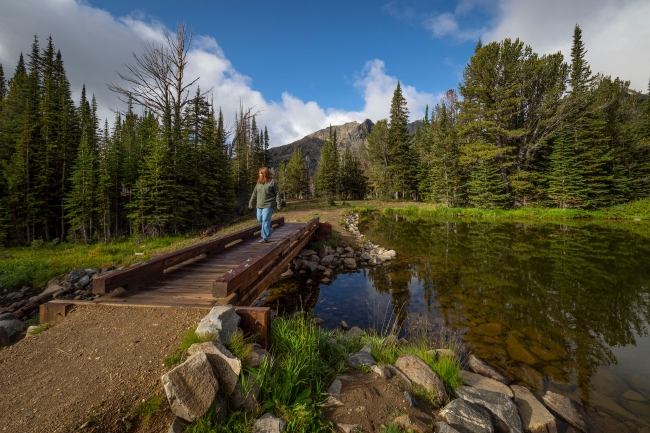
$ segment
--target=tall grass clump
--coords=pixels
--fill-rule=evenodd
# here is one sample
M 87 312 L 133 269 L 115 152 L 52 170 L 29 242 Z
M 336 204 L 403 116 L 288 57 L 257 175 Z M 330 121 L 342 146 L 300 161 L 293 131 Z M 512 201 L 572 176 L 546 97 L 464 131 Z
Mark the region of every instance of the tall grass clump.
M 272 410 L 287 421 L 287 432 L 301 432 L 330 431 L 332 427 L 330 422 L 325 420 L 320 409 L 329 386 L 337 374 L 343 370 L 345 358 L 343 350 L 330 345 L 331 333 L 322 330 L 311 322 L 310 318 L 305 316 L 294 316 L 290 317 L 279 317 L 272 322 L 272 346 L 271 353 L 274 360 L 266 358 L 259 368 L 250 370 L 256 376 L 261 389 L 260 397 L 262 412 Z
M 182 336 L 180 344 L 174 348 L 171 355 L 163 359 L 163 363 L 167 368 L 181 364 L 186 358 L 188 348 L 194 344 L 203 343 L 203 342 L 212 341 L 212 337 L 199 337 L 195 332 L 198 325 L 186 331 Z

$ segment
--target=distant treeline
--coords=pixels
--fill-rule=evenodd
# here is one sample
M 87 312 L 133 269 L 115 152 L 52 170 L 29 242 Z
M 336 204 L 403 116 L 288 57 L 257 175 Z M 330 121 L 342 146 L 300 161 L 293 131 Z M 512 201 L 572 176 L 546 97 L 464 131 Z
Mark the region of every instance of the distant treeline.
M 55 49 L 51 36 L 42 51 L 36 36 L 26 63 L 21 53 L 12 78 L 7 81 L 0 64 L 0 244 L 10 245 L 30 243 L 35 240 L 52 241 L 74 240 L 86 242 L 97 240 L 107 241 L 120 236 L 136 234 L 154 236 L 191 230 L 225 222 L 239 210 L 243 209 L 257 176 L 258 168 L 266 164 L 269 144 L 268 131 L 257 127 L 254 114 L 242 107 L 232 127 L 225 126 L 222 114 L 200 89 L 193 96 L 180 86 L 174 98 L 175 83 L 168 81 L 151 91 L 151 95 L 123 92 L 126 109 L 116 113 L 113 123 L 100 124 L 95 97 L 88 98 L 84 86 L 78 106 L 73 101 L 61 54 Z M 155 46 L 161 62 L 174 60 L 164 48 Z M 158 103 L 149 105 L 143 97 L 157 98 Z M 143 108 L 140 115 L 135 113 L 133 107 L 136 103 Z M 169 77 L 176 72 L 169 66 Z
M 390 109 L 390 119 L 377 121 L 358 155 L 349 155 L 349 149 L 339 150 L 331 138 L 322 148 L 319 170 L 311 183 L 316 194 L 325 197 L 364 197 L 406 199 L 438 202 L 450 207 L 467 206 L 486 208 L 533 206 L 594 209 L 650 197 L 650 98 L 630 90 L 628 82 L 592 73 L 586 60 L 580 26 L 575 26 L 570 63 L 566 63 L 561 53 L 539 56 L 521 41 L 508 39 L 483 45 L 479 42 L 465 69 L 459 91 L 449 90 L 442 101 L 429 113 L 428 106 L 422 125 L 412 137 L 408 131 L 408 110 L 398 82 Z M 299 181 L 302 171 L 296 168 L 301 156 L 295 155 L 286 167 L 286 191 L 297 196 L 309 190 L 306 181 Z

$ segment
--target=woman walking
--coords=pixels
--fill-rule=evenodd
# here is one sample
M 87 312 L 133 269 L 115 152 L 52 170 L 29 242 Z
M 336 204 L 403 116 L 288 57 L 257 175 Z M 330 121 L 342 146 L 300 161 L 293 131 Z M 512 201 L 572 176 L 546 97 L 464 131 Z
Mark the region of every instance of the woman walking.
M 271 222 L 274 209 L 277 203 L 278 211 L 282 208 L 279 187 L 276 181 L 272 177 L 271 171 L 265 167 L 259 169 L 259 176 L 255 187 L 249 202 L 249 209 L 252 209 L 254 201 L 256 202 L 257 212 L 257 218 L 261 225 L 261 238 L 260 243 L 264 243 L 268 242 L 272 232 Z

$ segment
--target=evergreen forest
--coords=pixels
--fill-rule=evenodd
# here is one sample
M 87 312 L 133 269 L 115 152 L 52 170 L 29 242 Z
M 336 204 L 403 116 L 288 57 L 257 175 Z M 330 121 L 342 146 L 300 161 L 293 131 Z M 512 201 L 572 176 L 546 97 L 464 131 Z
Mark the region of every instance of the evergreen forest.
M 193 231 L 228 222 L 234 216 L 243 212 L 261 166 L 270 165 L 268 128 L 257 125 L 257 111 L 241 106 L 232 125 L 224 124 L 224 115 L 209 91 L 202 91 L 196 79 L 174 80 L 187 64 L 186 55 L 192 39 L 183 26 L 173 35 L 167 32 L 162 47 L 151 46 L 119 77 L 126 85 L 108 85 L 123 100 L 123 107 L 113 107 L 114 119 L 98 119 L 98 101 L 83 89 L 79 102 L 73 102 L 62 56 L 50 36 L 43 47 L 35 36 L 29 55 L 20 55 L 11 79 L 0 64 L 0 244 L 17 245 L 43 241 L 105 241 L 131 235 L 157 236 Z M 570 59 L 560 53 L 540 55 L 519 39 L 477 45 L 466 66 L 458 90 L 449 90 L 438 104 L 426 112 L 415 134 L 409 133 L 409 111 L 399 82 L 394 92 L 388 119 L 378 120 L 358 150 L 339 145 L 334 129 L 322 147 L 317 173 L 310 179 L 301 149 L 296 150 L 289 162 L 273 169 L 286 199 L 321 197 L 328 201 L 370 198 L 426 201 L 450 207 L 509 208 L 525 206 L 596 209 L 650 197 L 650 97 L 630 89 L 628 81 L 591 72 L 580 27 L 576 25 Z M 145 60 L 158 55 L 169 71 L 164 77 L 157 77 Z M 143 90 L 145 81 L 159 83 L 153 90 Z

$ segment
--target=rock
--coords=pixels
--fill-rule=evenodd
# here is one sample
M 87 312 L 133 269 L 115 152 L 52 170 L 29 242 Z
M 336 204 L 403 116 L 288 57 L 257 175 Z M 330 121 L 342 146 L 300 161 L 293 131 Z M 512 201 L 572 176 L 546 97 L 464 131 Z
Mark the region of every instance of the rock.
M 341 380 L 337 378 L 332 383 L 328 390 L 328 397 L 326 402 L 326 406 L 343 406 L 344 404 L 341 399 L 341 392 L 342 384 Z
M 271 357 L 270 353 L 257 344 L 247 344 L 250 350 L 247 356 L 243 361 L 245 365 L 249 367 L 256 368 L 260 366 L 264 360 L 267 356 L 270 360 Z
M 313 284 L 313 280 L 309 279 L 306 281 L 307 286 L 308 285 L 312 285 Z
M 565 396 L 549 391 L 547 391 L 543 398 L 544 403 L 551 412 L 568 424 L 585 433 L 588 431 L 587 425 L 582 415 L 571 399 Z
M 400 388 L 408 391 L 412 391 L 412 384 L 410 380 L 402 371 L 397 368 L 393 366 L 387 365 L 387 368 L 391 373 L 394 379 L 398 384 Z
M 358 368 L 362 366 L 369 368 L 377 364 L 371 353 L 362 349 L 361 351 L 350 354 L 348 358 L 348 362 L 352 367 Z
M 321 259 L 327 255 L 328 255 L 328 251 L 325 245 L 321 245 L 320 250 L 319 248 L 318 255 L 320 259 Z
M 0 347 L 4 347 L 10 345 L 11 340 L 5 329 L 5 328 L 0 327 Z
M 162 376 L 163 386 L 169 402 L 171 411 L 176 415 L 190 422 L 206 413 L 212 404 L 219 386 L 211 365 L 205 353 L 200 352 L 189 358 L 183 363 Z
M 304 257 L 309 257 L 313 255 L 317 254 L 317 252 L 310 249 L 304 249 L 300 251 L 299 255 L 303 256 Z
M 644 402 L 648 400 L 644 397 L 644 396 L 633 390 L 626 390 L 622 395 L 622 397 L 628 400 L 633 401 Z
M 218 342 L 205 342 L 207 343 L 194 344 L 188 348 L 187 352 L 190 357 L 199 352 L 205 353 L 211 365 L 222 390 L 226 396 L 230 396 L 236 387 L 241 371 L 241 361 L 237 358 L 224 346 Z
M 361 259 L 367 261 L 372 259 L 372 257 L 371 255 L 367 253 L 362 253 L 360 257 Z
M 371 354 L 372 350 L 372 344 L 371 342 L 367 342 L 360 350 L 360 352 L 365 352 L 369 354 Z
M 26 336 L 31 336 L 35 334 L 37 334 L 40 329 L 40 326 L 29 326 L 26 331 Z
M 229 411 L 228 408 L 228 403 L 225 397 L 221 393 L 217 393 L 217 395 L 213 403 L 214 408 L 216 417 L 219 421 L 223 421 L 228 418 Z
M 440 406 L 447 400 L 447 396 L 444 385 L 437 375 L 422 359 L 415 355 L 401 355 L 396 361 L 395 366 L 401 370 L 412 382 L 420 386 L 426 390 L 434 393 L 435 403 Z
M 434 425 L 436 428 L 437 433 L 460 433 L 460 432 L 447 424 L 448 423 L 442 422 L 435 422 Z
M 349 327 L 346 321 L 344 320 L 342 320 L 341 323 L 341 328 L 345 330 L 346 329 Z
M 318 271 L 320 272 L 324 272 L 326 268 L 326 267 L 322 265 L 318 265 L 317 268 Z
M 358 338 L 364 335 L 365 333 L 362 329 L 356 326 L 354 326 L 345 332 L 344 335 L 345 338 Z
M 491 378 L 467 371 L 460 371 L 460 373 L 464 383 L 469 386 L 476 388 L 504 394 L 511 398 L 514 398 L 514 393 L 508 386 Z
M 387 260 L 391 260 L 395 258 L 396 258 L 397 254 L 394 250 L 389 250 L 387 251 L 386 251 L 381 254 L 382 258 L 386 259 Z
M 63 290 L 63 287 L 59 285 L 50 285 L 48 284 L 44 291 L 40 293 L 37 297 L 37 299 L 40 303 L 44 303 L 49 301 L 50 300 L 51 300 L 55 293 L 59 292 L 59 291 Z
M 382 378 L 388 380 L 392 377 L 392 375 L 389 369 L 385 366 L 383 366 L 375 365 L 371 367 L 371 370 Z
M 416 402 L 412 394 L 408 391 L 404 391 L 404 397 L 407 402 L 409 406 L 413 408 L 417 406 Z
M 84 288 L 90 283 L 91 279 L 91 277 L 87 274 L 80 279 L 79 280 L 76 284 L 79 289 Z
M 318 266 L 315 262 L 307 261 L 309 262 L 303 262 L 303 268 L 307 271 L 311 273 L 317 272 Z
M 536 363 L 536 359 L 523 345 L 515 336 L 511 335 L 506 338 L 506 345 L 507 351 L 511 359 L 522 362 L 528 365 L 533 365 Z
M 274 417 L 272 414 L 267 412 L 263 416 L 258 419 L 254 421 L 252 431 L 254 433 L 279 433 L 283 432 L 286 426 L 286 422 L 279 418 Z
M 288 270 L 284 272 L 281 274 L 279 275 L 283 278 L 289 278 L 294 276 L 293 270 L 289 269 Z
M 66 278 L 66 282 L 73 284 L 77 283 L 80 279 L 86 275 L 87 273 L 85 269 L 75 269 L 68 274 Z
M 358 425 L 356 424 L 348 424 L 336 422 L 336 425 L 338 429 L 338 431 L 340 431 L 343 433 L 356 433 L 358 429 Z
M 8 320 L 4 320 L 0 321 L 0 328 L 3 328 L 10 341 L 13 340 L 19 336 L 25 329 L 25 325 L 21 320 L 17 319 L 10 319 Z
M 336 249 L 336 253 L 340 255 L 341 254 L 344 252 L 344 248 L 340 247 L 337 247 Z
M 347 245 L 344 249 L 345 252 L 348 253 L 354 253 L 354 249 L 352 247 L 348 246 Z
M 258 412 L 259 408 L 257 401 L 260 391 L 260 386 L 254 375 L 250 374 L 245 374 L 243 382 L 238 383 L 233 393 L 230 397 L 231 404 L 234 409 L 243 409 L 247 412 L 253 414 Z
M 332 281 L 328 278 L 324 278 L 320 280 L 320 283 L 324 284 L 328 284 Z
M 178 417 L 175 417 L 172 423 L 169 428 L 167 433 L 183 433 L 189 424 L 189 423 L 180 417 L 176 416 Z
M 526 388 L 521 386 L 514 385 L 510 387 L 514 393 L 514 400 L 518 408 L 523 428 L 526 433 L 557 433 L 557 428 L 555 420 L 553 416 L 535 396 Z
M 446 422 L 449 426 L 463 433 L 494 433 L 494 428 L 489 413 L 480 407 L 459 398 L 452 401 L 438 413 Z
M 322 318 L 318 317 L 315 317 L 311 319 L 312 323 L 316 326 L 321 327 L 325 324 L 325 322 Z
M 240 317 L 235 312 L 235 307 L 231 305 L 213 307 L 209 314 L 204 317 L 199 324 L 196 330 L 196 334 L 200 337 L 212 337 L 224 344 L 228 344 L 232 336 L 238 329 L 238 325 L 240 321 Z
M 354 258 L 355 256 L 353 252 L 349 252 L 345 254 L 345 258 Z
M 314 254 L 309 257 L 309 261 L 311 262 L 318 263 L 320 262 L 320 257 L 318 255 Z
M 368 262 L 369 265 L 373 265 L 374 266 L 379 265 L 383 263 L 383 260 L 376 256 L 373 256 Z
M 453 359 L 460 361 L 460 360 L 457 354 L 451 349 L 444 349 L 440 348 L 442 349 L 436 349 L 428 352 L 435 352 L 436 358 L 437 359 L 441 359 L 439 358 L 445 357 Z
M 464 400 L 481 407 L 490 413 L 494 427 L 496 432 L 513 433 L 523 433 L 522 423 L 518 412 L 518 408 L 512 400 L 504 394 L 466 386 L 462 386 L 455 390 L 456 395 Z
M 356 266 L 356 261 L 352 258 L 345 258 L 344 261 L 344 266 L 349 269 L 356 269 L 357 265 Z
M 470 368 L 473 372 L 493 379 L 508 385 L 509 380 L 507 379 L 493 368 L 479 358 L 472 354 L 469 356 L 468 363 Z
M 17 320 L 18 318 L 15 314 L 10 312 L 8 312 L 0 314 L 0 321 L 11 320 Z
M 419 433 L 433 433 L 433 430 L 426 425 L 425 423 L 414 417 L 407 415 L 403 415 L 394 419 L 394 423 L 400 426 L 404 430 L 408 430 Z
M 330 266 L 335 259 L 336 258 L 332 255 L 326 255 L 320 260 L 320 264 L 324 266 Z
M 326 269 L 323 273 L 324 276 L 327 277 L 331 277 L 333 273 L 333 271 L 329 269 Z

